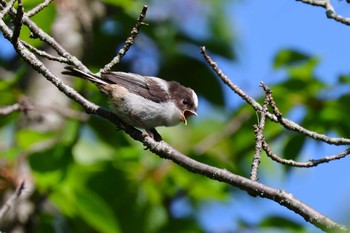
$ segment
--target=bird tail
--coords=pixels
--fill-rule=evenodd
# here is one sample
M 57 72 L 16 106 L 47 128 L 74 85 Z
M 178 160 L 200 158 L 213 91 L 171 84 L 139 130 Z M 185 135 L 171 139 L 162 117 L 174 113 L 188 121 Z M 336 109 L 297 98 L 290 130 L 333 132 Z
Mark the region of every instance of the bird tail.
M 92 73 L 88 73 L 80 70 L 74 67 L 70 66 L 66 66 L 64 71 L 62 71 L 62 74 L 67 75 L 78 77 L 84 79 L 85 79 L 96 84 L 104 85 L 109 83 L 102 80 L 101 77 Z

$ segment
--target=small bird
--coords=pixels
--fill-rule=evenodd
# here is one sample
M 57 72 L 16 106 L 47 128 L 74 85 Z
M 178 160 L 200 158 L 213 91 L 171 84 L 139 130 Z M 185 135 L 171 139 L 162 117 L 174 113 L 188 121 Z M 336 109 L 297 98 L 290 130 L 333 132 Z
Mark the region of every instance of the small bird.
M 190 88 L 185 87 L 175 81 L 167 81 L 160 78 L 148 76 L 143 76 L 138 74 L 121 72 L 106 72 L 99 74 L 87 73 L 68 65 L 62 73 L 62 74 L 79 77 L 93 83 L 107 96 L 113 107 L 114 113 L 124 122 L 132 126 L 145 129 L 148 134 L 157 141 L 163 140 L 154 127 L 163 126 L 174 126 L 183 121 L 187 126 L 187 118 L 193 115 L 197 115 L 196 111 L 198 107 L 198 98 L 195 92 Z

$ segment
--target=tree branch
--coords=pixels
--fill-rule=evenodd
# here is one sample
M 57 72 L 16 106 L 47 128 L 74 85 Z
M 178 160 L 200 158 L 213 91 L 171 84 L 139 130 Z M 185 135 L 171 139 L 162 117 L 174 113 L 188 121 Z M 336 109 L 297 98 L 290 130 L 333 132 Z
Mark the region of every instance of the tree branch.
M 280 118 L 275 115 L 268 112 L 266 115 L 269 119 L 275 122 L 280 122 L 287 129 L 301 133 L 313 139 L 325 142 L 329 144 L 338 145 L 350 145 L 350 139 L 344 138 L 334 138 L 308 130 L 304 128 L 296 123 L 288 119 L 284 118 Z M 255 111 L 261 112 L 263 107 L 255 100 L 249 96 L 241 89 L 236 85 L 232 83 L 232 81 L 225 75 L 214 61 L 210 57 L 206 52 L 206 50 L 204 46 L 201 47 L 201 52 L 207 62 L 212 68 L 223 82 L 229 87 L 244 100 L 250 105 L 252 106 Z
M 2 6 L 2 12 L 0 14 L 0 19 L 2 19 L 11 9 L 14 5 L 16 1 L 17 0 L 11 0 L 8 4 L 3 0 L 1 0 L 0 3 Z
M 8 115 L 13 112 L 20 111 L 20 104 L 17 103 L 9 106 L 0 107 L 0 115 Z
M 24 12 L 22 1 L 23 0 L 18 0 L 18 8 L 16 16 L 14 18 L 14 28 L 11 39 L 12 44 L 16 47 L 18 42 L 21 29 L 22 25 L 22 20 Z
M 3 217 L 7 212 L 15 203 L 21 194 L 24 189 L 25 183 L 26 182 L 22 181 L 19 186 L 18 186 L 16 190 L 6 202 L 2 207 L 0 210 L 0 219 L 4 218 Z
M 24 14 L 22 18 L 22 20 L 23 24 L 27 26 L 31 32 L 33 36 L 38 38 L 54 49 L 59 55 L 65 58 L 71 63 L 68 64 L 74 65 L 80 69 L 86 72 L 89 71 L 83 64 L 80 60 L 66 51 L 54 38 L 50 36 L 39 27 L 25 14 Z M 5 8 L 9 8 L 8 12 L 11 17 L 15 18 L 17 14 L 17 12 L 13 7 L 9 7 L 6 2 L 7 1 L 1 0 L 0 1 L 0 7 Z M 6 25 L 2 19 L 4 15 L 0 15 L 0 19 L 2 20 L 1 30 L 3 31 L 5 38 L 7 38 L 6 35 L 11 35 L 12 37 L 12 31 Z
M 268 144 L 264 138 L 262 142 L 262 147 L 263 149 L 266 153 L 268 157 L 277 162 L 282 164 L 291 166 L 295 167 L 306 168 L 315 167 L 320 164 L 330 162 L 334 160 L 338 160 L 345 157 L 350 154 L 350 148 L 349 148 L 344 151 L 340 153 L 328 156 L 326 156 L 320 159 L 311 159 L 308 161 L 304 162 L 300 162 L 289 159 L 285 159 L 272 152 Z
M 35 54 L 53 61 L 57 61 L 61 63 L 69 63 L 69 60 L 61 56 L 54 56 L 44 51 L 38 49 L 34 47 L 28 43 L 22 40 L 21 41 L 24 46 Z
M 350 152 L 350 148 L 341 153 L 315 160 L 310 160 L 306 162 L 299 162 L 292 160 L 286 160 L 275 154 L 273 154 L 264 138 L 262 140 L 262 145 L 264 150 L 269 157 L 275 161 L 280 163 L 283 164 L 298 167 L 314 167 L 322 163 L 326 163 L 346 157 Z M 277 117 L 278 120 L 283 126 L 284 122 L 282 119 L 282 114 L 279 110 L 272 96 L 272 91 L 264 83 L 260 83 L 264 89 L 267 96 L 268 102 L 273 112 Z
M 32 109 L 33 108 L 32 104 L 26 101 L 19 101 L 21 102 L 8 106 L 0 107 L 0 115 L 8 115 L 12 113 L 13 112 L 21 111 L 25 112 Z
M 154 141 L 151 137 L 146 137 L 143 142 L 143 144 L 156 154 L 165 159 L 169 159 L 191 172 L 204 175 L 211 179 L 223 182 L 239 188 L 247 192 L 252 195 L 272 200 L 302 216 L 306 221 L 325 231 L 335 230 L 344 231 L 348 230 L 345 226 L 335 223 L 334 221 L 302 202 L 287 191 L 273 188 L 253 180 L 231 173 L 225 169 L 221 169 L 199 162 L 188 157 L 179 152 L 163 141 L 159 142 Z
M 326 9 L 326 13 L 327 17 L 343 24 L 350 26 L 350 18 L 347 18 L 337 14 L 332 5 L 331 4 L 330 0 L 295 0 L 297 1 L 314 6 L 322 7 Z
M 34 8 L 26 13 L 26 16 L 30 18 L 31 17 L 37 14 L 38 13 L 50 4 L 53 0 L 45 0 L 44 2 L 39 4 Z
M 123 47 L 120 49 L 116 57 L 109 63 L 104 66 L 100 71 L 100 73 L 106 72 L 111 70 L 111 69 L 115 64 L 119 63 L 121 59 L 126 53 L 133 44 L 135 39 L 139 33 L 140 27 L 144 24 L 143 21 L 146 15 L 148 7 L 147 5 L 144 5 L 140 13 L 136 23 L 131 32 L 129 37 L 126 40 Z
M 269 96 L 271 95 L 271 91 L 265 89 L 265 85 L 261 81 L 261 86 L 263 87 L 266 94 L 262 110 L 260 113 L 260 119 L 258 125 L 254 125 L 255 141 L 256 141 L 255 146 L 255 153 L 253 159 L 251 171 L 250 175 L 250 179 L 257 181 L 258 179 L 258 171 L 259 165 L 261 161 L 262 141 L 263 141 L 263 131 L 265 126 L 265 122 L 267 111 L 268 113 Z

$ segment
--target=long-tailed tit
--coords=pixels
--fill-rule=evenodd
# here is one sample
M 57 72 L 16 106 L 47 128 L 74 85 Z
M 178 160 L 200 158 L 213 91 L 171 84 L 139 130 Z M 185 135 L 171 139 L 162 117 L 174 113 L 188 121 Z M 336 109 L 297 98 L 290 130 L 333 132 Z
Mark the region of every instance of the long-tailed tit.
M 150 136 L 157 140 L 161 140 L 160 136 L 155 129 L 155 127 L 162 126 L 174 126 L 181 122 L 187 123 L 187 118 L 193 115 L 197 115 L 196 111 L 198 106 L 198 98 L 195 92 L 191 89 L 183 86 L 177 82 L 173 81 L 167 81 L 160 78 L 148 76 L 143 76 L 138 74 L 121 72 L 107 72 L 99 74 L 87 73 L 68 65 L 62 73 L 63 74 L 79 77 L 94 83 L 102 92 L 106 94 L 114 108 L 114 113 L 123 121 L 128 124 L 136 127 L 145 129 Z

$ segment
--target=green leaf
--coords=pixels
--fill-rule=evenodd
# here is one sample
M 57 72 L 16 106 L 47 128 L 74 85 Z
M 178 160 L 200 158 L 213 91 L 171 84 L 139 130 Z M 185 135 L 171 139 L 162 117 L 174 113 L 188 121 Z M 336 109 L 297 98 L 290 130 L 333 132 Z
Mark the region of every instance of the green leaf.
M 235 59 L 236 57 L 235 51 L 234 50 L 229 42 L 222 39 L 213 38 L 209 40 L 202 41 L 199 43 L 197 43 L 198 47 L 201 45 L 205 45 L 208 52 L 209 51 L 212 55 L 214 52 L 215 56 L 220 56 L 223 58 L 229 59 L 228 62 Z
M 45 151 L 34 153 L 29 157 L 29 162 L 36 181 L 36 185 L 37 185 L 39 189 L 50 189 L 54 187 L 64 179 L 66 173 L 68 168 L 72 161 L 71 148 L 64 145 L 56 145 L 55 147 Z
M 26 10 L 29 10 L 26 8 L 31 8 L 38 5 L 39 4 L 43 3 L 42 2 L 41 0 L 25 0 L 24 2 L 23 0 L 23 5 Z
M 118 130 L 112 123 L 102 119 L 100 118 L 92 117 L 89 121 L 89 125 L 93 130 L 97 137 L 102 141 L 111 145 L 115 148 L 118 148 L 127 145 L 129 145 L 129 143 L 126 139 L 126 134 L 122 131 L 118 131 Z
M 31 18 L 42 30 L 49 34 L 50 34 L 51 28 L 56 16 L 56 13 L 55 4 L 50 4 L 42 11 L 35 15 Z M 29 28 L 25 26 L 21 28 L 20 38 L 22 39 L 29 43 L 35 47 L 37 47 L 42 44 L 41 40 L 37 39 L 30 39 L 31 35 Z M 26 6 L 25 9 L 27 10 Z
M 168 214 L 166 210 L 163 205 L 158 204 L 157 204 L 150 206 L 150 207 L 146 217 L 146 226 L 147 232 L 158 232 L 161 227 L 163 227 L 166 223 L 168 219 Z
M 286 159 L 291 159 L 295 160 L 298 156 L 305 142 L 305 136 L 301 135 L 295 135 L 290 138 L 289 138 L 284 148 L 283 153 L 283 157 Z
M 342 120 L 345 122 L 347 121 L 346 119 L 342 119 L 342 117 L 344 114 L 344 112 L 342 108 L 339 108 L 338 103 L 332 101 L 328 101 L 330 102 L 326 105 L 328 106 L 321 109 L 316 109 L 317 112 L 316 113 L 320 120 L 320 121 L 317 123 L 322 124 L 326 122 L 333 123 L 333 124 Z
M 226 58 L 231 60 L 235 59 L 235 52 L 231 45 L 235 42 L 233 26 L 227 19 L 227 15 L 222 13 L 225 9 L 226 5 L 224 1 L 214 1 L 212 8 L 214 11 L 209 15 L 208 24 L 210 31 L 210 39 L 205 40 L 199 45 L 205 45 L 209 50 L 214 52 L 218 55 Z
M 2 91 L 1 95 L 3 96 L 4 94 L 15 94 L 12 92 L 8 92 L 10 93 L 4 92 L 9 90 L 9 88 L 15 88 L 13 87 L 18 81 L 19 73 L 20 73 L 19 71 L 14 74 L 13 73 L 13 77 L 6 79 L 2 77 L 0 79 L 0 91 Z M 3 102 L 3 97 L 1 98 L 1 102 Z
M 94 227 L 97 232 L 106 233 L 117 233 L 121 232 L 117 219 L 109 205 L 105 201 L 95 194 L 89 190 L 85 189 L 86 190 L 80 190 L 76 192 L 77 203 L 76 204 L 77 209 L 83 219 L 93 227 Z
M 62 142 L 69 144 L 71 143 L 75 143 L 75 141 L 78 135 L 81 124 L 81 123 L 75 120 L 71 120 L 71 119 L 66 121 L 65 128 L 62 137 Z
M 350 75 L 341 75 L 338 77 L 338 81 L 341 83 L 350 83 Z
M 260 224 L 261 227 L 274 227 L 278 226 L 279 229 L 288 229 L 295 230 L 292 232 L 304 230 L 303 229 L 303 227 L 301 224 L 294 221 L 290 219 L 285 218 L 280 216 L 271 216 L 264 219 L 263 220 Z
M 139 6 L 139 4 L 136 4 L 138 3 L 132 0 L 102 0 L 103 2 L 113 5 L 117 7 L 128 8 L 135 8 L 135 6 Z
M 74 157 L 78 163 L 88 165 L 88 164 L 92 164 L 102 160 L 112 160 L 115 151 L 109 146 L 101 141 L 98 140 L 94 142 L 85 140 L 79 140 L 74 147 L 73 151 Z
M 160 71 L 160 77 L 170 80 L 174 80 L 179 82 L 184 85 L 190 87 L 195 90 L 196 93 L 204 97 L 209 101 L 214 104 L 223 106 L 224 102 L 224 96 L 222 87 L 219 81 L 206 65 L 198 60 L 188 56 L 182 54 L 178 54 L 175 59 L 176 59 L 176 64 L 174 67 L 174 63 L 170 61 L 165 61 Z
M 316 66 L 319 62 L 320 61 L 316 58 L 312 58 L 299 65 L 287 67 L 288 74 L 289 74 L 291 78 L 295 79 L 308 80 L 315 80 L 315 78 L 313 72 Z
M 310 58 L 310 56 L 297 50 L 286 49 L 278 52 L 274 59 L 274 63 L 273 65 L 275 69 L 293 65 L 303 62 L 308 61 Z
M 34 146 L 38 145 L 38 143 L 42 143 L 49 142 L 49 140 L 52 140 L 52 136 L 56 135 L 55 134 L 51 132 L 44 133 L 28 129 L 25 129 L 18 131 L 16 135 L 17 142 L 19 147 L 24 148 L 22 149 L 27 150 L 33 147 Z

